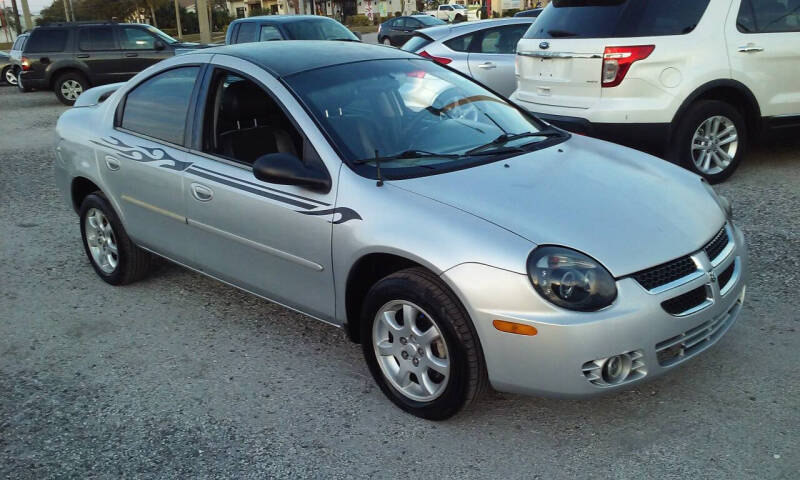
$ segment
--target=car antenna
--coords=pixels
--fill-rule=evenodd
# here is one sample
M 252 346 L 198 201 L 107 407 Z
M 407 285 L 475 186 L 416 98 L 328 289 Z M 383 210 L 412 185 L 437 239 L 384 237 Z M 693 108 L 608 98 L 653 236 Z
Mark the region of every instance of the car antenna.
M 375 160 L 377 172 L 377 179 L 376 186 L 381 187 L 384 183 L 382 177 L 380 165 L 380 159 L 378 150 L 376 148 L 375 153 Z

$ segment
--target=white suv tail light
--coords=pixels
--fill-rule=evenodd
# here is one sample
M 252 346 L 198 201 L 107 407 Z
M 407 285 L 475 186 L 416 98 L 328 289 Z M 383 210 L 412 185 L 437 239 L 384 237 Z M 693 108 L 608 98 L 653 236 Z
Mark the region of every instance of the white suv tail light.
M 606 47 L 604 52 L 602 68 L 602 87 L 607 88 L 614 87 L 620 84 L 624 79 L 631 65 L 636 61 L 646 59 L 655 49 L 655 45 L 643 45 L 641 46 L 613 47 Z

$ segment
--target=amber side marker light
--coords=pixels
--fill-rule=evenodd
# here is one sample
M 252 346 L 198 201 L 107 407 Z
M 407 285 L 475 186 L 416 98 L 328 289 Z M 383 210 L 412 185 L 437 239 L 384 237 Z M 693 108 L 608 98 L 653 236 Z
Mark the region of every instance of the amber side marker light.
M 521 335 L 531 336 L 535 336 L 538 332 L 536 328 L 532 326 L 523 324 L 500 320 L 494 320 L 493 325 L 496 329 L 503 332 Z

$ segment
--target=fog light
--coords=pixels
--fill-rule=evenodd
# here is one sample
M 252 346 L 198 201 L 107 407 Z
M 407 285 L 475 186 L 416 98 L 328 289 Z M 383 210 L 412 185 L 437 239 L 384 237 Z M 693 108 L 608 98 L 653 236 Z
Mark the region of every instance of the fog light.
M 598 387 L 609 387 L 616 386 L 643 378 L 648 373 L 643 359 L 644 355 L 642 350 L 637 350 L 607 357 L 585 362 L 582 367 L 582 372 L 588 381 Z
M 629 375 L 631 367 L 631 357 L 625 354 L 609 357 L 603 364 L 601 371 L 602 379 L 607 383 L 612 385 L 617 384 L 625 380 Z

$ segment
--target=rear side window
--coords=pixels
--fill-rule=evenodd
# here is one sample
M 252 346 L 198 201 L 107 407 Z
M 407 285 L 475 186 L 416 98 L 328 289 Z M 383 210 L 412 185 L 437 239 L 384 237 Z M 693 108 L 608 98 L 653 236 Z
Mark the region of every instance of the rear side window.
M 65 49 L 68 36 L 68 30 L 64 29 L 38 29 L 33 31 L 26 46 L 26 52 L 34 53 L 47 52 L 60 52 Z
M 135 27 L 120 27 L 120 39 L 123 50 L 154 50 L 155 37 L 143 29 Z
M 493 29 L 485 30 L 477 50 L 481 53 L 496 54 L 514 54 L 516 51 L 516 45 L 529 28 L 529 24 L 520 24 Z
M 252 22 L 243 22 L 240 26 L 237 37 L 236 43 L 248 43 L 257 41 L 258 25 Z
M 269 25 L 262 25 L 260 30 L 260 34 L 259 41 L 266 41 L 281 40 L 282 37 L 279 31 L 275 26 Z
M 127 95 L 121 122 L 121 126 L 128 130 L 146 135 L 179 145 L 183 143 L 187 112 L 198 73 L 200 67 L 181 67 L 164 72 L 141 83 Z
M 447 47 L 455 51 L 460 52 L 468 52 L 473 41 L 475 37 L 476 33 L 471 33 L 469 34 L 462 35 L 446 41 L 444 43 Z
M 424 36 L 420 35 L 415 35 L 408 40 L 401 48 L 402 50 L 410 52 L 416 52 L 420 50 L 432 42 L 430 39 Z
M 794 0 L 742 0 L 737 19 L 737 28 L 744 33 L 766 33 L 795 32 L 800 31 L 800 1 Z
M 604 38 L 679 35 L 686 34 L 694 30 L 711 0 L 553 0 L 551 4 L 542 12 L 524 38 Z
M 81 28 L 79 31 L 79 49 L 85 51 L 113 50 L 117 49 L 112 28 L 108 27 L 92 27 L 90 28 Z

